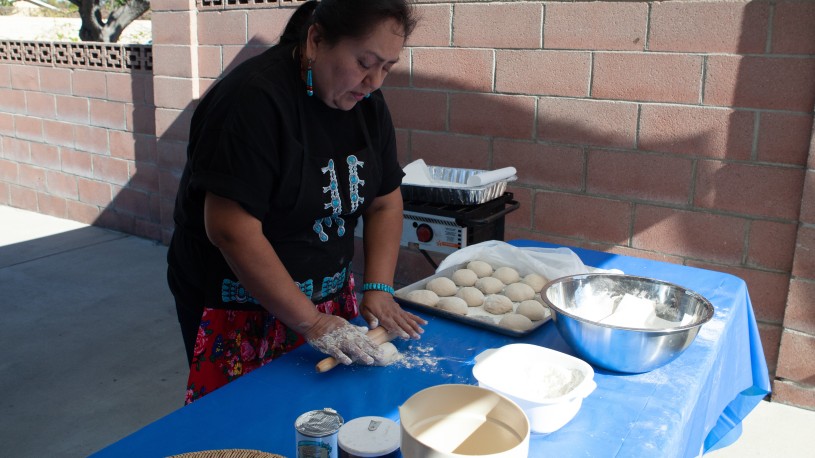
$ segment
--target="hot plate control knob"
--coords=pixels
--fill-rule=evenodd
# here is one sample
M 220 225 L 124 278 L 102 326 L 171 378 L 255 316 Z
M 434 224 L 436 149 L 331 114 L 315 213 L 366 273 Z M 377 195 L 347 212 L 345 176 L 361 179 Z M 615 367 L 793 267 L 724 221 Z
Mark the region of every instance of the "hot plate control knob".
M 429 225 L 425 224 L 420 224 L 416 229 L 416 233 L 418 241 L 424 243 L 431 241 L 433 238 L 433 230 Z

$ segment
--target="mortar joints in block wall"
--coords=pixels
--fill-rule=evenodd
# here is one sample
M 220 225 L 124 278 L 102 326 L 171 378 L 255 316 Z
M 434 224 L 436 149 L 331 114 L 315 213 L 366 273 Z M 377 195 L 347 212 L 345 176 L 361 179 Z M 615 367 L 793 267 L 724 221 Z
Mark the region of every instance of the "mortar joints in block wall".
M 455 42 L 455 35 L 456 31 L 455 26 L 455 16 L 457 7 L 455 3 L 451 6 L 452 12 L 450 16 L 450 22 L 449 26 L 450 34 L 450 41 L 449 46 L 453 47 Z
M 695 194 L 697 179 L 699 159 L 694 157 L 691 161 L 691 168 L 689 190 L 688 195 L 688 199 L 686 203 L 686 207 L 691 208 L 695 199 Z
M 755 111 L 753 130 L 753 136 L 752 140 L 750 160 L 754 162 L 758 161 L 758 148 L 760 127 L 761 111 Z
M 497 67 L 498 63 L 497 50 L 493 49 L 492 52 L 492 59 L 493 67 L 492 65 L 491 85 L 490 89 L 492 93 L 497 93 L 497 81 L 496 83 L 497 75 Z
M 699 97 L 698 101 L 698 105 L 704 105 L 704 100 L 706 88 L 706 76 L 708 65 L 708 55 L 702 55 L 701 81 Z
M 593 84 L 594 74 L 595 56 L 595 52 L 589 52 L 589 60 L 590 60 L 588 69 L 589 75 L 588 74 L 587 93 L 589 98 L 593 98 Z
M 649 1 L 647 4 L 647 9 L 645 29 L 645 36 L 644 51 L 650 51 L 650 32 L 652 9 L 652 5 Z
M 638 102 L 637 107 L 637 113 L 635 130 L 634 135 L 634 148 L 639 150 L 640 146 L 640 134 L 642 114 L 642 104 Z
M 545 14 L 545 7 L 543 3 L 542 2 L 540 6 L 541 10 L 541 25 L 539 33 L 540 33 L 538 42 L 540 49 L 544 49 L 544 36 Z
M 590 147 L 585 145 L 581 147 L 582 174 L 580 187 L 578 192 L 585 194 L 587 193 L 588 185 L 588 156 Z
M 538 124 L 539 106 L 540 100 L 539 96 L 534 98 L 533 109 L 534 111 L 532 117 L 533 117 L 532 134 L 533 139 L 538 139 Z
M 768 19 L 767 36 L 765 43 L 765 53 L 770 54 L 772 51 L 773 29 L 774 20 L 775 12 L 775 3 L 771 2 L 769 9 Z

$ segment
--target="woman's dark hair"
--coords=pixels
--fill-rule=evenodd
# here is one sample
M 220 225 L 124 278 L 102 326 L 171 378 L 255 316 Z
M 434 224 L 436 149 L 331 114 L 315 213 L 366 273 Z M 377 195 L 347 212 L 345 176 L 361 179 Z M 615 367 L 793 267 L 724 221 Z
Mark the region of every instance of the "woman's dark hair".
M 393 19 L 402 26 L 405 40 L 412 33 L 417 21 L 413 9 L 407 0 L 326 0 L 316 1 L 312 0 L 303 4 L 294 12 L 286 26 L 280 40 L 280 44 L 304 43 L 309 27 L 313 24 L 317 24 L 320 28 L 323 37 L 329 45 L 333 45 L 346 38 L 359 38 L 365 36 L 380 22 L 387 19 Z

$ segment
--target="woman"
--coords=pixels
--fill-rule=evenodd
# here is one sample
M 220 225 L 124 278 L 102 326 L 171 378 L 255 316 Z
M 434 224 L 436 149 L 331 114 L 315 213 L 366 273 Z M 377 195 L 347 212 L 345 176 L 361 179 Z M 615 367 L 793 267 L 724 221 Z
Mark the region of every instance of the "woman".
M 215 85 L 201 101 L 192 118 L 187 164 L 182 176 L 174 215 L 176 228 L 168 253 L 168 282 L 173 293 L 191 368 L 187 394 L 188 403 L 306 342 L 343 363 L 373 364 L 381 352 L 361 328 L 346 321 L 361 313 L 371 328 L 380 326 L 404 338 L 418 338 L 426 321 L 401 309 L 393 300 L 393 280 L 402 225 L 401 170 L 396 159 L 394 128 L 379 86 L 399 55 L 416 22 L 405 0 L 325 0 L 302 4 L 292 16 L 277 46 L 241 64 Z M 360 216 L 364 217 L 364 279 L 362 304 L 357 305 L 351 268 L 354 246 L 354 229 Z

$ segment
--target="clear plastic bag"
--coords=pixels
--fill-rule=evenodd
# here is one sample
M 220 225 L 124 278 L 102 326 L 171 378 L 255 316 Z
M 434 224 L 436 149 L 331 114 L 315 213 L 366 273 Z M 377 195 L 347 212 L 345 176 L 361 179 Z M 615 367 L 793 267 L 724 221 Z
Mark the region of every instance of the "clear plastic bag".
M 550 281 L 565 276 L 595 272 L 600 270 L 585 265 L 575 252 L 565 247 L 555 248 L 531 247 L 519 248 L 505 242 L 492 240 L 479 243 L 461 249 L 447 256 L 436 269 L 437 273 L 452 266 L 463 264 L 473 260 L 481 260 L 489 263 L 495 268 L 504 266 L 511 267 L 517 270 L 521 276 L 536 273 L 545 277 Z

